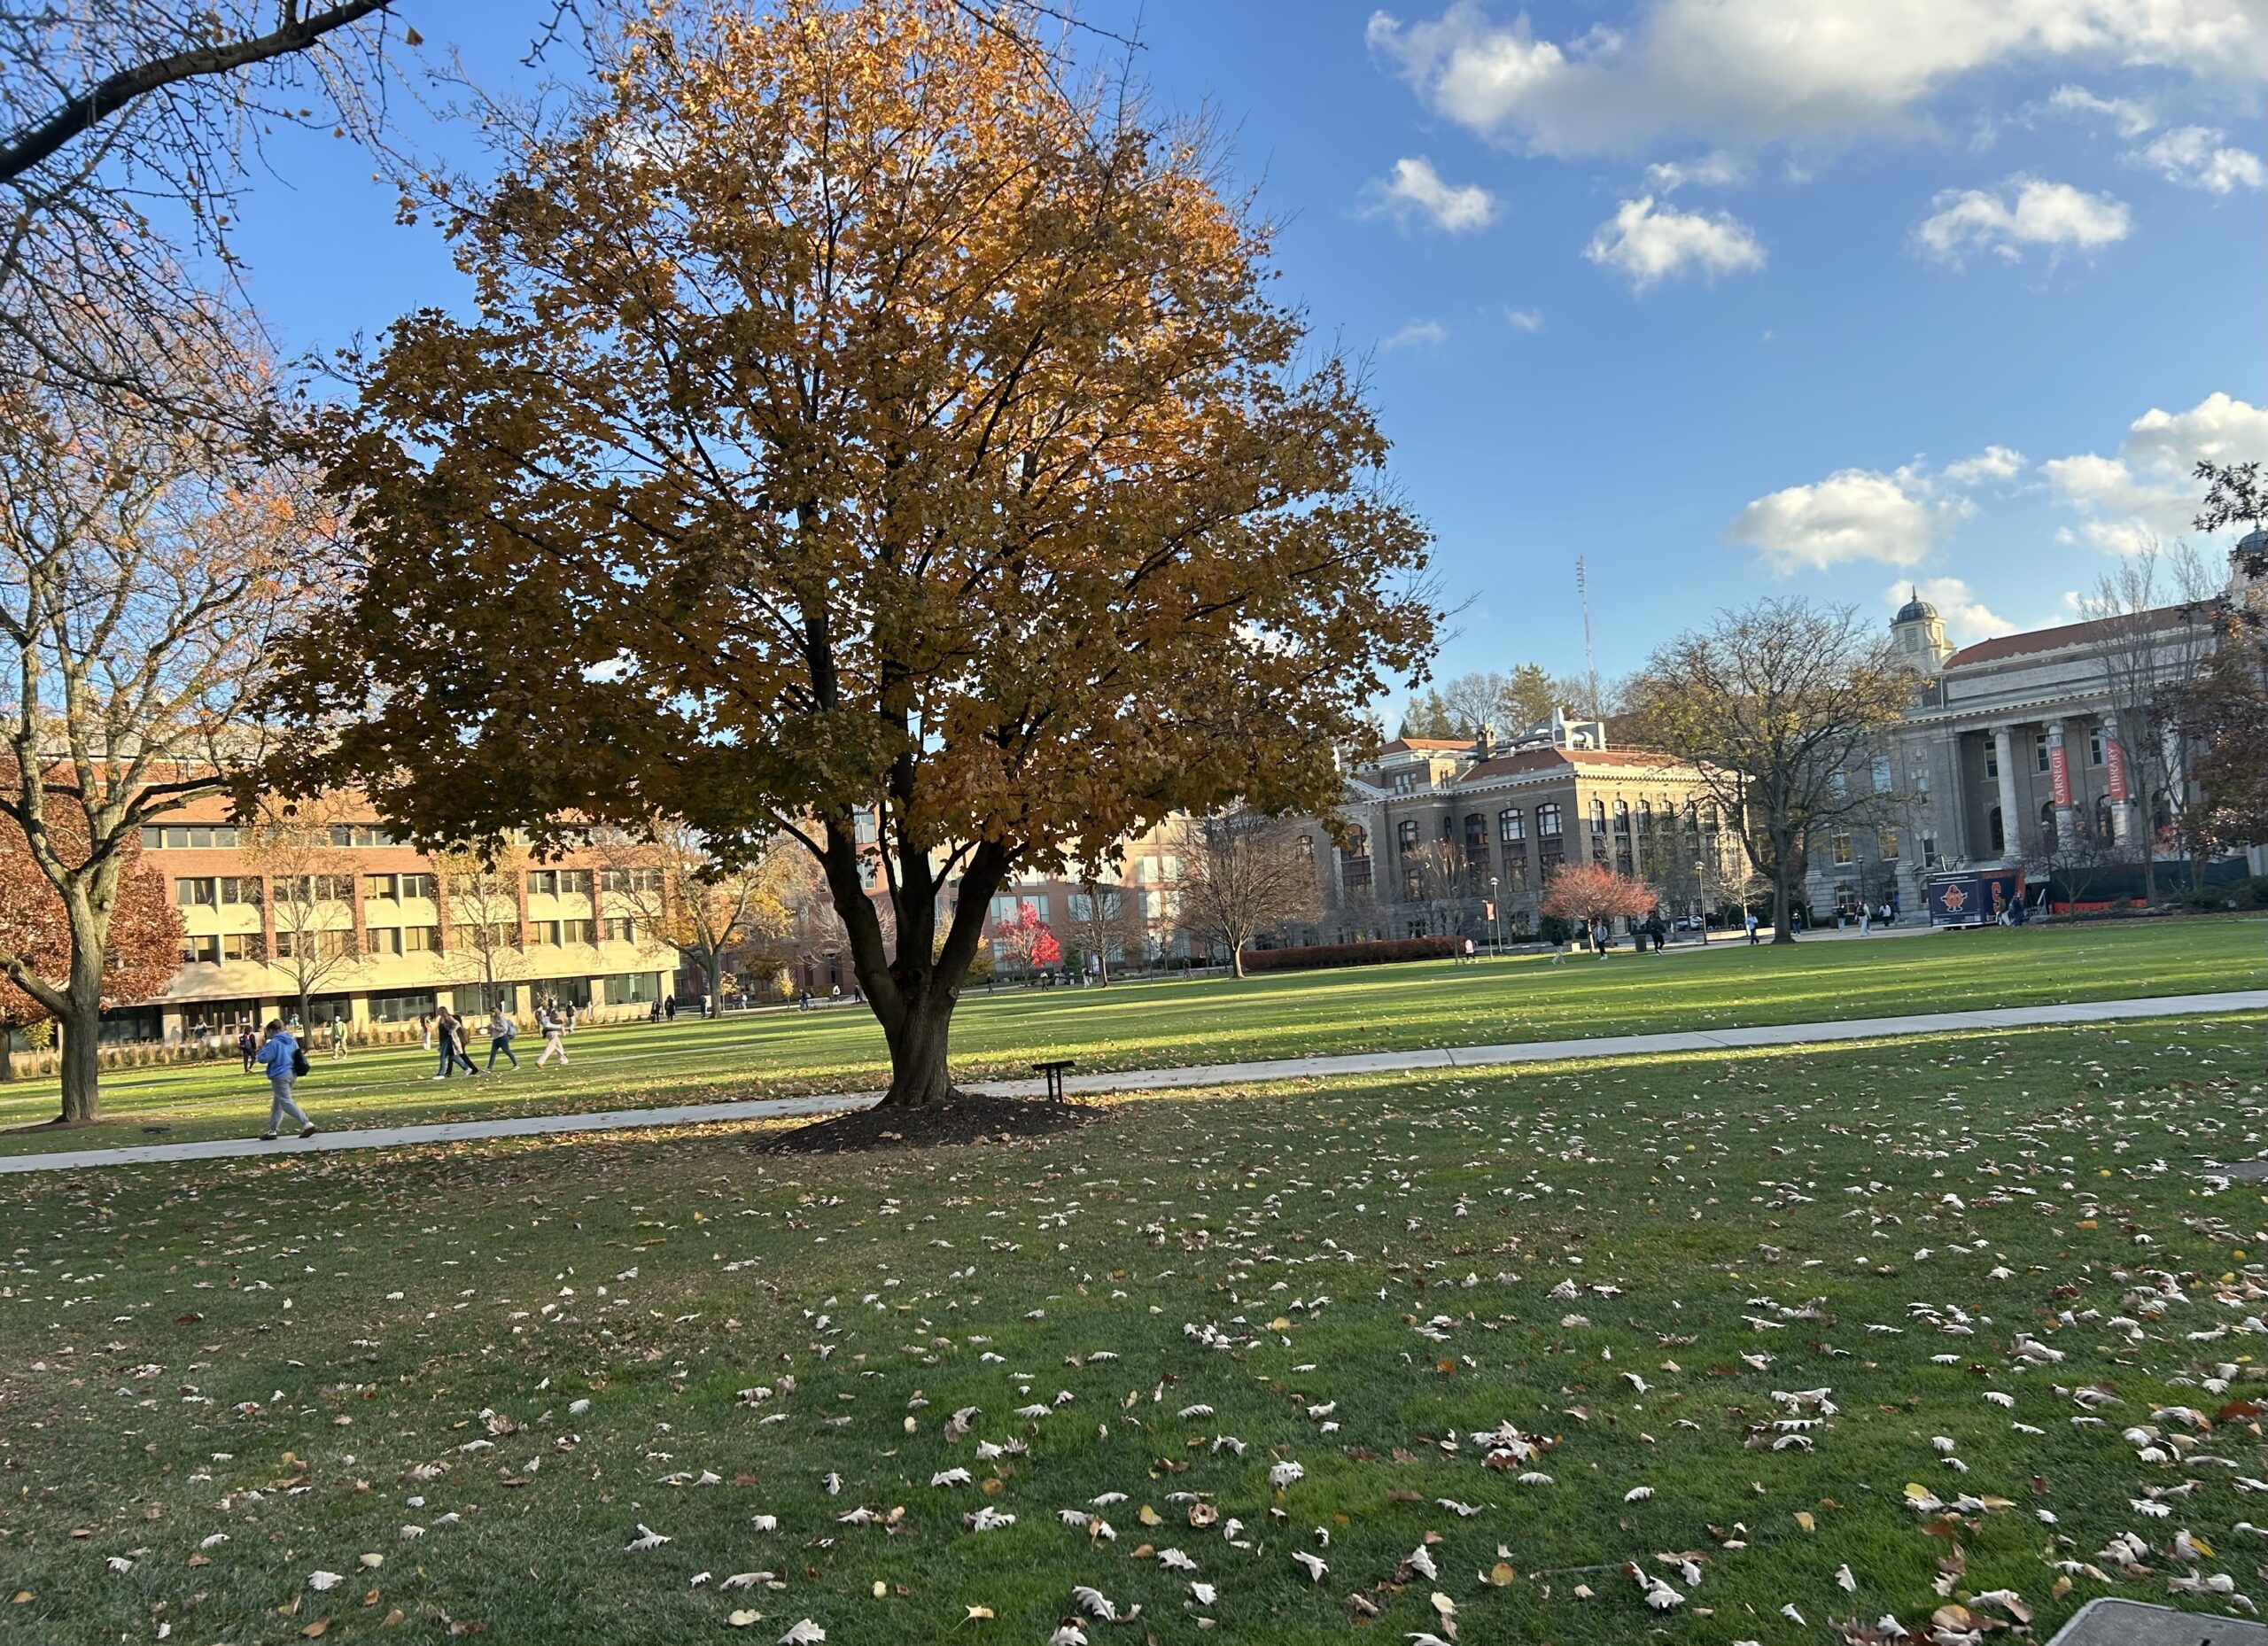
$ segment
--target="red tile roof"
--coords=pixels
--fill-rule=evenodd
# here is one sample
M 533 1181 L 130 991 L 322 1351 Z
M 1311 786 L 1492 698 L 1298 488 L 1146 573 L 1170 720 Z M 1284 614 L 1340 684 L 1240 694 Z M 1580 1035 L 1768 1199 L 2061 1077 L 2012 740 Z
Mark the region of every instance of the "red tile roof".
M 1993 638 L 1970 645 L 1950 655 L 1940 667 L 1947 669 L 2001 660 L 2012 656 L 2063 649 L 2098 642 L 2113 633 L 2124 618 L 2093 620 Z M 2202 608 L 2184 605 L 2159 608 L 2142 614 L 2152 628 L 2166 628 L 2193 618 Z
M 1383 745 L 1379 753 L 1431 751 L 1464 751 L 1473 748 L 1473 739 L 1421 738 L 1397 738 Z
M 1643 749 L 1567 749 L 1553 747 L 1520 751 L 1480 762 L 1464 773 L 1460 782 L 1542 771 L 1560 766 L 1660 769 L 1682 766 L 1685 763 L 1670 755 Z

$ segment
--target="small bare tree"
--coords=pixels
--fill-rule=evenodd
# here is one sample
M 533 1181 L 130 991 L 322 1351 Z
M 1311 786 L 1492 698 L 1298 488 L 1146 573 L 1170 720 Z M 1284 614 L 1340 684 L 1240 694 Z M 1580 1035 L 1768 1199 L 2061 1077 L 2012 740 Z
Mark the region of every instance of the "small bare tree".
M 1099 981 L 1107 986 L 1110 980 L 1110 951 L 1116 946 L 1125 954 L 1130 910 L 1137 902 L 1127 888 L 1115 881 L 1104 881 L 1091 875 L 1084 879 L 1070 903 L 1072 933 L 1081 948 L 1094 957 Z M 1138 959 L 1142 948 L 1138 938 L 1135 947 Z
M 1180 887 L 1180 924 L 1191 934 L 1228 948 L 1236 976 L 1244 977 L 1243 950 L 1259 933 L 1288 922 L 1313 919 L 1318 905 L 1317 871 L 1305 833 L 1287 820 L 1258 813 L 1242 812 L 1188 824 L 1182 831 L 1183 878 Z
M 490 853 L 466 848 L 434 854 L 439 872 L 444 971 L 454 980 L 480 984 L 484 1007 L 494 1008 L 504 987 L 528 974 L 524 944 L 522 889 L 528 859 L 524 850 L 507 847 Z
M 331 844 L 328 809 L 318 803 L 304 809 L 264 808 L 243 833 L 240 857 L 248 874 L 263 878 L 263 928 L 259 959 L 288 982 L 297 1004 L 299 1022 L 313 1030 L 312 996 L 359 973 L 366 959 L 362 938 L 354 917 L 352 873 Z
M 2140 552 L 2122 558 L 2083 603 L 2083 615 L 2097 627 L 2093 646 L 2116 723 L 2112 730 L 2131 793 L 2126 803 L 2139 812 L 2133 832 L 2143 873 L 2146 901 L 2156 902 L 2157 812 L 2163 805 L 2174 835 L 2180 836 L 2190 798 L 2191 735 L 2186 718 L 2169 710 L 2168 703 L 2193 688 L 2214 651 L 2217 632 L 2212 603 L 2219 583 L 2202 556 L 2185 542 L 2167 550 L 2153 537 Z
M 720 992 L 729 955 L 752 943 L 769 943 L 783 936 L 792 922 L 782 901 L 784 854 L 765 850 L 751 859 L 723 860 L 698 832 L 684 823 L 663 819 L 642 835 L 613 829 L 595 832 L 591 842 L 606 865 L 602 895 L 609 907 L 627 910 L 643 933 L 672 947 L 703 970 L 712 1001 Z

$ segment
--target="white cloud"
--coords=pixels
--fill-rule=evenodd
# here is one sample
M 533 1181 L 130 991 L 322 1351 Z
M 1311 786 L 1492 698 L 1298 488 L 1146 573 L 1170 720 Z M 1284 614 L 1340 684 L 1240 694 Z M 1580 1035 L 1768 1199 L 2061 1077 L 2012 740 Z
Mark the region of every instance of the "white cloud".
M 2006 620 L 1978 599 L 1964 578 L 1946 576 L 1921 580 L 1918 585 L 1899 581 L 1884 590 L 1883 600 L 1893 607 L 1901 607 L 1915 594 L 1936 608 L 1953 643 L 1957 646 L 2016 632 L 2016 625 Z
M 2268 171 L 2260 156 L 2246 149 L 2227 145 L 2222 130 L 2191 125 L 2167 131 L 2147 145 L 2129 154 L 2129 159 L 2155 167 L 2167 179 L 2181 186 L 2225 195 L 2241 187 L 2256 189 L 2268 185 Z
M 1775 141 L 1923 130 L 1932 97 L 1965 75 L 2016 66 L 2155 66 L 2238 87 L 2268 71 L 2268 16 L 2255 0 L 1653 0 L 1625 30 L 1599 27 L 1560 41 L 1538 37 L 1524 12 L 1500 23 L 1476 0 L 1454 0 L 1436 19 L 1406 22 L 1382 10 L 1370 19 L 1366 37 L 1374 54 L 1409 82 L 1432 109 L 1475 130 L 1557 154 L 1621 151 L 1672 134 L 1747 148 Z
M 1629 277 L 1634 290 L 1642 292 L 1661 280 L 1697 269 L 1707 277 L 1763 267 L 1765 252 L 1751 230 L 1728 214 L 1682 213 L 1646 197 L 1621 202 L 1613 218 L 1600 226 L 1583 253 L 1592 262 L 1619 270 Z
M 1982 452 L 1969 458 L 1947 465 L 1944 470 L 1945 477 L 1957 485 L 1968 485 L 1986 480 L 2002 480 L 2011 478 L 2022 471 L 2026 462 L 2023 454 L 2004 446 L 1990 445 Z
M 1418 318 L 1410 321 L 1381 342 L 1382 350 L 1389 351 L 1410 346 L 1436 347 L 1447 340 L 1449 334 L 1446 327 L 1437 321 L 1430 318 Z
M 1449 185 L 1440 177 L 1429 159 L 1421 156 L 1396 160 L 1391 178 L 1373 186 L 1382 208 L 1405 219 L 1413 211 L 1424 214 L 1435 227 L 1455 234 L 1486 226 L 1495 216 L 1495 202 L 1487 190 L 1479 185 Z
M 1731 540 L 1757 547 L 1777 571 L 1822 570 L 1851 561 L 1871 561 L 1906 567 L 1920 563 L 1932 553 L 1944 529 L 1968 509 L 1966 503 L 1935 501 L 1929 481 L 1911 466 L 1889 473 L 1853 469 L 1841 470 L 1815 484 L 1789 487 L 1749 502 L 1727 529 Z
M 1687 183 L 1721 187 L 1736 184 L 1745 181 L 1745 167 L 1737 158 L 1720 149 L 1688 162 L 1663 162 L 1647 166 L 1645 175 L 1648 184 L 1658 193 L 1666 194 Z
M 1517 330 L 1532 333 L 1542 330 L 1544 322 L 1541 310 L 1506 308 L 1505 315 L 1506 322 Z
M 2171 541 L 2191 532 L 2198 499 L 2191 471 L 2200 460 L 2226 462 L 2268 459 L 2268 410 L 2217 391 L 2187 410 L 2175 414 L 2154 408 L 2132 423 L 2115 457 L 2085 452 L 2040 464 L 2056 500 L 2080 516 L 2079 532 L 2086 540 L 2111 553 L 2132 555 L 2155 540 Z
M 2073 84 L 2062 85 L 2047 99 L 2049 106 L 2063 113 L 2100 117 L 2110 123 L 2121 136 L 2132 138 L 2153 128 L 2156 117 L 2148 106 L 2133 99 L 2100 96 L 2085 87 Z
M 2046 247 L 2052 259 L 2070 249 L 2086 253 L 2126 237 L 2132 221 L 2127 206 L 2109 195 L 2092 195 L 2070 185 L 2020 174 L 2008 179 L 1996 190 L 1945 190 L 1933 198 L 1933 213 L 1916 228 L 1915 237 L 1918 251 L 1933 260 L 1959 266 L 1971 252 L 1985 251 L 2009 261 L 2020 261 L 2029 247 Z

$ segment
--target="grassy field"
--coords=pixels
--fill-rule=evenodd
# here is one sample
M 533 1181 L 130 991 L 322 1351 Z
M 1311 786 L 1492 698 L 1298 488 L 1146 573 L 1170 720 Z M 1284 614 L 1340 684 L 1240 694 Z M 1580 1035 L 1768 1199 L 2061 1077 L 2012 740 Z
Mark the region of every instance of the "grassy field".
M 2054 928 L 1754 948 L 1728 944 L 1713 952 L 1573 960 L 1508 959 L 1464 967 L 1445 963 L 1076 990 L 975 992 L 956 1016 L 956 1073 L 964 1079 L 1026 1075 L 1036 1058 L 1076 1057 L 1084 1069 L 1128 1069 L 1261 1059 L 1779 1023 L 2258 987 L 2268 975 L 2268 920 L 2250 919 Z M 300 1099 L 327 1128 L 874 1089 L 887 1081 L 884 1043 L 869 1013 L 848 1005 L 816 1012 L 584 1031 L 572 1037 L 572 1068 L 503 1073 L 498 1081 L 432 1083 L 433 1057 L 413 1051 L 368 1052 L 333 1066 L 318 1049 Z M 255 1132 L 267 1115 L 266 1085 L 229 1064 L 120 1071 L 105 1083 L 111 1125 L 71 1135 L 0 1135 L 0 1153 L 144 1142 L 144 1126 L 168 1126 L 167 1142 Z M 28 1081 L 0 1096 L 0 1128 L 33 1126 L 53 1114 L 52 1086 Z M 524 1037 L 523 1060 L 531 1063 L 540 1042 Z
M 1445 1605 L 1469 1642 L 1818 1642 L 1841 1619 L 2030 1619 L 2040 1640 L 2088 1597 L 2112 1593 L 2219 1611 L 2263 1596 L 2264 1197 L 2197 1172 L 2268 1148 L 2258 1021 L 2195 1020 L 1893 1043 L 1127 1099 L 1091 1127 L 1038 1142 L 823 1160 L 762 1154 L 750 1126 L 0 1181 L 0 1618 L 25 1640 L 600 1642 L 778 1639 L 808 1619 L 833 1642 L 1046 1642 L 1089 1587 L 1135 1623 L 1085 1622 L 1088 1642 L 1319 1642 L 1445 1634 Z

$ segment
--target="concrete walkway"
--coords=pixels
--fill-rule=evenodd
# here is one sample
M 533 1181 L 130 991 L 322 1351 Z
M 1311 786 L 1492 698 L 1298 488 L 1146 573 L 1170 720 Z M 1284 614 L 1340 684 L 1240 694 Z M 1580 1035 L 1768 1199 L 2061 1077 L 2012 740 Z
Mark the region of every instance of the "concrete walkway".
M 1588 1059 L 1829 1044 L 1881 1037 L 2103 1022 L 2199 1014 L 2268 1011 L 2268 990 L 1806 1023 L 1332 1056 L 1071 1075 L 1065 1086 L 1074 1095 L 1256 1083 L 1296 1078 L 1487 1068 Z M 871 1105 L 880 1094 L 867 1092 L 321 1132 L 307 1142 L 227 1139 L 0 1158 L 0 1174 L 287 1155 L 608 1130 L 635 1130 L 815 1115 Z M 1004 1097 L 1037 1098 L 1045 1087 L 1034 1079 L 985 1082 L 980 1090 Z

